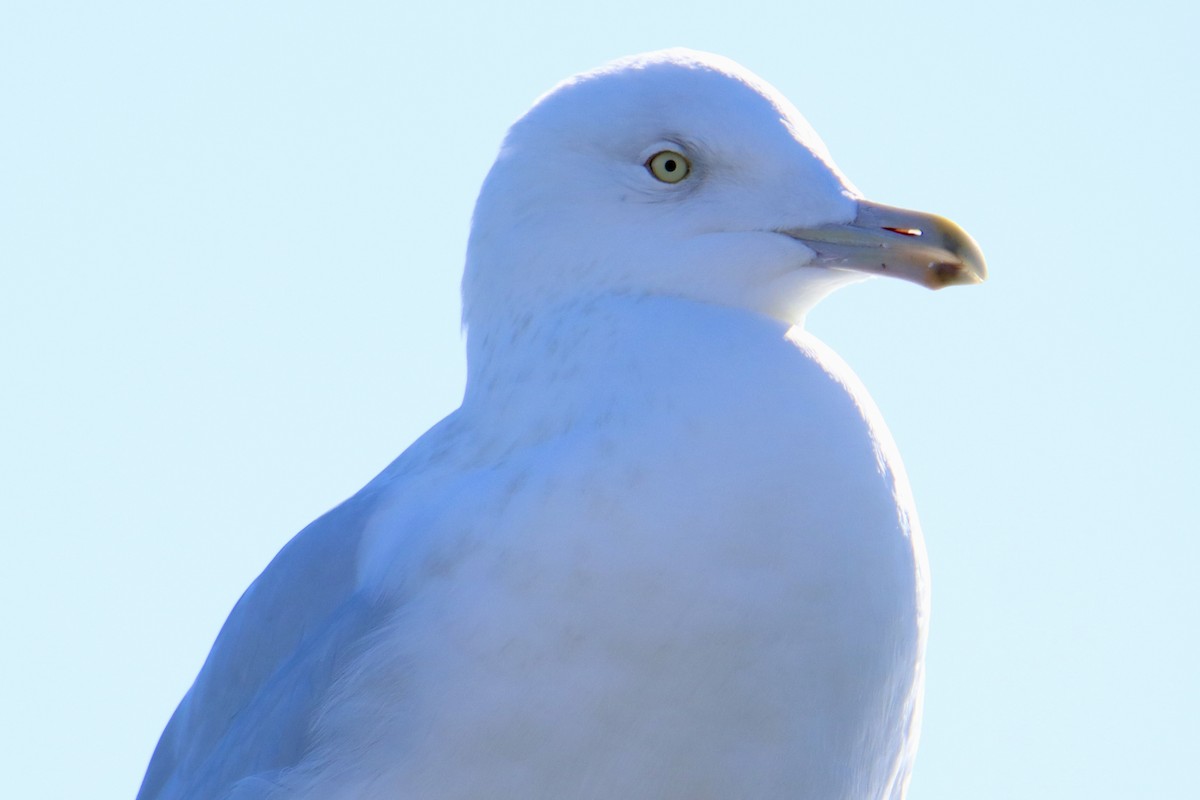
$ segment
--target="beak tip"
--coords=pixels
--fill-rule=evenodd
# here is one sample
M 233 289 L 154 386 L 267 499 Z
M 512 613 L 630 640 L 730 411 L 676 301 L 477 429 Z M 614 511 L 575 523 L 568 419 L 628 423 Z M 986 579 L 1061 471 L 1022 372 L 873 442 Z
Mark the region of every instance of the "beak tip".
M 982 260 L 972 261 L 935 262 L 930 264 L 927 271 L 927 285 L 934 290 L 950 286 L 979 284 L 986 280 L 987 274 L 986 267 Z

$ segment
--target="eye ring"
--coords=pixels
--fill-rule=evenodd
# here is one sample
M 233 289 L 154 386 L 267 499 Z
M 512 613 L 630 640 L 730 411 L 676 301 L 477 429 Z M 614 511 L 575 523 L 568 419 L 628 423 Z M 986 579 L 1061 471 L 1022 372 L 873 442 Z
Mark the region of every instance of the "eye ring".
M 687 158 L 680 153 L 670 150 L 664 150 L 653 155 L 646 161 L 645 166 L 656 179 L 662 182 L 670 184 L 678 183 L 690 174 L 691 165 Z

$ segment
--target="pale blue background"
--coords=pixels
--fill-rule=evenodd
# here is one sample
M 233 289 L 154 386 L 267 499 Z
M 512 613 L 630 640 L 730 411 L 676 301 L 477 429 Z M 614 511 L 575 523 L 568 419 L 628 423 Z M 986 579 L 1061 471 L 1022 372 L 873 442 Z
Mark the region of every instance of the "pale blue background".
M 816 310 L 809 326 L 854 365 L 888 418 L 913 478 L 935 573 L 926 727 L 911 798 L 1175 798 L 1193 793 L 1198 741 L 1197 349 L 1199 80 L 1195 3 L 708 2 L 509 3 L 405 10 L 400 2 L 0 3 L 0 657 L 0 795 L 11 798 L 131 798 L 160 731 L 238 595 L 293 532 L 357 488 L 459 400 L 464 375 L 456 290 L 473 198 L 506 126 L 557 79 L 621 55 L 681 43 L 742 61 L 792 98 L 824 137 L 843 170 L 873 199 L 947 214 L 972 232 L 988 255 L 993 277 L 984 287 L 935 293 L 887 280 L 845 290 Z

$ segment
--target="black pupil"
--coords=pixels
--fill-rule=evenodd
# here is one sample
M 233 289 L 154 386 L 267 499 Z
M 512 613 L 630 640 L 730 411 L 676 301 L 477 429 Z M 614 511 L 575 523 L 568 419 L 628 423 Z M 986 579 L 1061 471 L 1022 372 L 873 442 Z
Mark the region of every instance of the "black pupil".
M 664 162 L 664 167 L 665 171 L 670 172 L 674 172 L 677 166 L 676 161 L 672 159 L 669 159 Z

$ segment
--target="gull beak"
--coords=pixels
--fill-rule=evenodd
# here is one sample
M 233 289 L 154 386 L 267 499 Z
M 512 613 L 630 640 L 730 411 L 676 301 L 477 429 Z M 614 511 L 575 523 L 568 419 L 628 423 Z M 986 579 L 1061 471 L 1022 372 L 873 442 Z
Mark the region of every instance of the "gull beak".
M 857 200 L 858 210 L 853 222 L 779 231 L 802 242 L 817 254 L 811 265 L 898 277 L 934 289 L 982 282 L 987 275 L 984 257 L 976 242 L 958 225 L 943 217 Z

